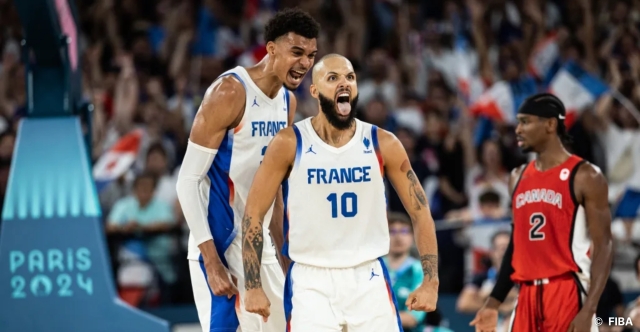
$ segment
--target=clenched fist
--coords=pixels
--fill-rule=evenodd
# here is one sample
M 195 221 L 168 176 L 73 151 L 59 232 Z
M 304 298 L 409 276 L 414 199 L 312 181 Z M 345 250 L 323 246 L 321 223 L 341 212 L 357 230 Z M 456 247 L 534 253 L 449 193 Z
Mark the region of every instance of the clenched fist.
M 405 304 L 409 310 L 415 310 L 419 311 L 430 312 L 435 311 L 438 298 L 438 287 L 437 283 L 425 282 L 423 284 L 410 294 Z
M 235 285 L 236 281 L 232 279 L 235 279 L 230 274 L 227 269 L 222 266 L 214 267 L 206 267 L 207 279 L 210 288 L 213 294 L 217 296 L 221 296 L 225 295 L 229 298 L 238 293 L 238 291 Z
M 266 322 L 270 314 L 270 302 L 267 297 L 262 288 L 254 288 L 256 289 L 247 290 L 244 301 L 245 310 L 249 312 L 258 314 L 262 316 L 264 321 Z

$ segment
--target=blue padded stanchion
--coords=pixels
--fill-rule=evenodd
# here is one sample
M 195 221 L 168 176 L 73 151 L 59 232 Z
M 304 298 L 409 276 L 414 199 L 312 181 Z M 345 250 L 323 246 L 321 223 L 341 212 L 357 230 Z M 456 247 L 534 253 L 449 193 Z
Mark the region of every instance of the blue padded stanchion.
M 29 118 L 21 122 L 5 198 L 0 231 L 0 309 L 0 332 L 28 331 L 33 332 L 111 332 L 119 331 L 169 332 L 168 323 L 127 305 L 118 299 L 114 286 L 102 224 L 100 218 L 101 212 L 88 160 L 80 123 L 77 117 Z

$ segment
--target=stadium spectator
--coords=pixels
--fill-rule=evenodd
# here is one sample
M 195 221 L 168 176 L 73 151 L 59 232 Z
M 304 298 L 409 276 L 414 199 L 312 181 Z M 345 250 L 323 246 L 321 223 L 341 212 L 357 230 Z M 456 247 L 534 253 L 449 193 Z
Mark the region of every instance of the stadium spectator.
M 528 159 L 519 150 L 515 137 L 513 115 L 520 102 L 532 93 L 551 89 L 563 99 L 571 116 L 569 150 L 599 166 L 609 179 L 611 208 L 617 218 L 612 227 L 618 242 L 614 274 L 622 292 L 640 289 L 630 268 L 638 251 L 633 242 L 640 242 L 639 212 L 640 202 L 640 111 L 640 2 L 623 0 L 461 0 L 427 1 L 400 0 L 374 1 L 257 0 L 247 1 L 98 0 L 73 2 L 78 6 L 83 96 L 93 103 L 91 162 L 96 162 L 126 135 L 139 128 L 143 134 L 133 163 L 98 193 L 107 229 L 122 229 L 130 217 L 129 212 L 184 226 L 182 214 L 169 187 L 180 165 L 193 119 L 207 88 L 220 73 L 236 65 L 255 63 L 264 56 L 263 24 L 280 7 L 299 6 L 310 12 L 322 24 L 318 57 L 335 51 L 350 57 L 360 81 L 359 117 L 393 132 L 410 153 L 411 162 L 425 188 L 434 218 L 467 222 L 440 223 L 441 289 L 449 293 L 468 292 L 462 281 L 469 278 L 471 252 L 489 249 L 491 235 L 504 224 L 495 223 L 470 223 L 479 219 L 506 217 L 511 198 L 506 183 L 508 171 Z M 24 33 L 13 1 L 0 0 L 0 192 L 4 192 L 9 175 L 8 167 L 20 133 L 20 119 L 28 113 L 27 76 L 20 45 Z M 131 188 L 136 174 L 148 171 L 160 178 L 154 194 L 145 208 L 139 207 L 138 191 Z M 297 121 L 315 114 L 317 108 L 308 92 L 310 74 L 295 92 L 298 102 Z M 390 211 L 403 213 L 393 188 L 388 186 Z M 581 83 L 571 90 L 562 78 L 573 78 L 570 82 L 592 82 L 598 89 Z M 163 234 L 168 240 L 186 239 L 188 232 Z M 143 197 L 153 186 L 150 179 L 143 175 Z M 171 280 L 170 273 L 153 265 L 164 279 Z M 117 236 L 108 237 L 112 244 L 120 242 Z M 444 321 L 453 313 L 442 311 Z
M 478 202 L 476 209 L 476 211 L 472 211 L 471 207 L 450 211 L 446 216 L 447 220 L 455 222 L 462 222 L 466 224 L 470 224 L 476 222 L 504 220 L 508 215 L 508 211 L 504 206 L 503 201 L 509 199 L 509 197 L 502 197 L 497 192 L 492 189 L 485 189 L 479 197 L 477 198 Z
M 136 177 L 133 186 L 133 194 L 117 201 L 107 219 L 106 230 L 107 234 L 118 234 L 123 236 L 123 246 L 133 251 L 142 259 L 150 261 L 159 273 L 163 281 L 170 286 L 177 280 L 177 272 L 173 269 L 172 260 L 176 250 L 176 240 L 164 233 L 171 231 L 175 226 L 174 216 L 171 205 L 153 197 L 157 186 L 157 179 L 153 174 L 145 173 Z

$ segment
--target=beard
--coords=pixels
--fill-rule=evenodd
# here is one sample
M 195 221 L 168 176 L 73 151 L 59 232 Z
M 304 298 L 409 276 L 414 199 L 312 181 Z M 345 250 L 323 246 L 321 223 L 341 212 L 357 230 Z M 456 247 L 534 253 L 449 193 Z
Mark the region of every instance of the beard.
M 350 100 L 351 110 L 349 114 L 345 119 L 338 114 L 336 109 L 337 107 L 335 100 L 324 96 L 320 92 L 319 97 L 320 107 L 322 112 L 325 116 L 330 124 L 337 129 L 342 130 L 348 129 L 353 122 L 356 114 L 356 108 L 358 100 L 358 95 L 355 96 L 351 102 Z
M 521 152 L 527 154 L 525 153 L 530 153 L 535 152 L 533 148 L 530 146 L 520 147 Z
M 522 146 L 519 146 L 519 150 L 523 153 L 526 154 L 535 152 L 535 150 L 532 145 L 526 144 Z

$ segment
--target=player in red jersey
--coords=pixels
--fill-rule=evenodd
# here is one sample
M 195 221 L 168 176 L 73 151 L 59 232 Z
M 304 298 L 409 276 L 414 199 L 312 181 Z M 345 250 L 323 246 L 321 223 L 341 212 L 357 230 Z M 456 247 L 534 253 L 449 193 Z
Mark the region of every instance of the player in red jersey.
M 544 93 L 532 96 L 526 100 L 518 111 L 516 132 L 519 146 L 526 152 L 535 152 L 538 158 L 513 170 L 510 179 L 512 195 L 513 229 L 511 241 L 504 258 L 496 283 L 490 297 L 471 323 L 477 331 L 488 332 L 496 331 L 498 313 L 497 309 L 515 283 L 520 286 L 517 304 L 510 322 L 510 331 L 521 332 L 539 331 L 548 332 L 577 332 L 598 331 L 595 321 L 596 308 L 609 274 L 612 260 L 611 217 L 608 201 L 608 183 L 599 168 L 566 151 L 561 140 L 567 134 L 564 123 L 565 109 L 561 101 L 553 95 Z

